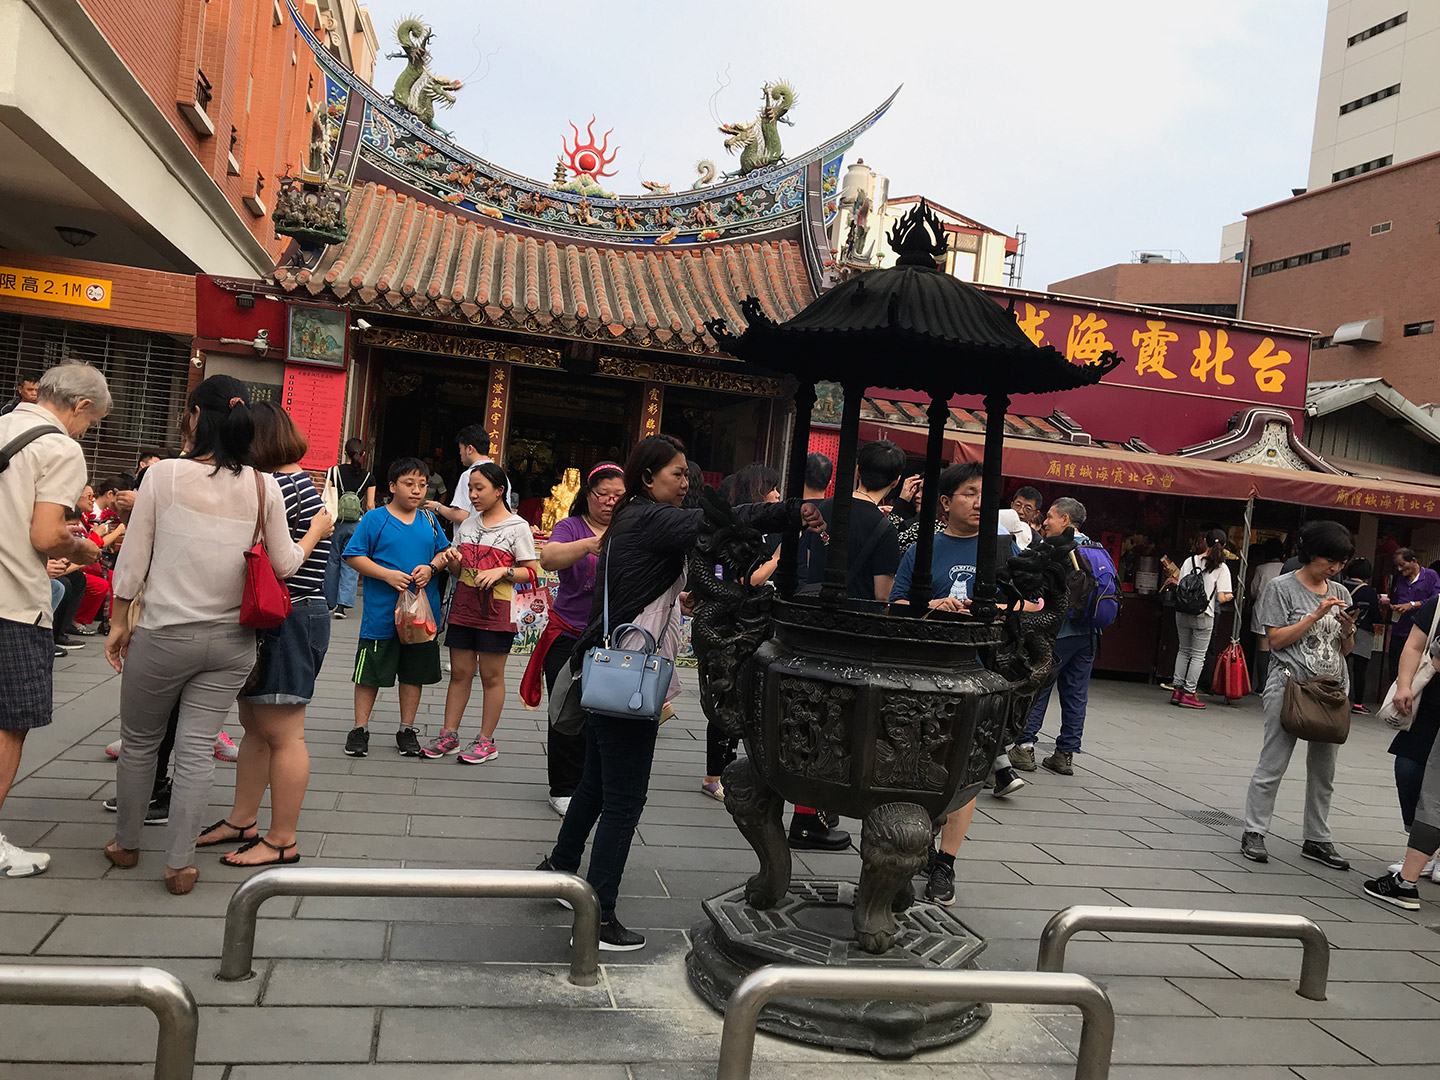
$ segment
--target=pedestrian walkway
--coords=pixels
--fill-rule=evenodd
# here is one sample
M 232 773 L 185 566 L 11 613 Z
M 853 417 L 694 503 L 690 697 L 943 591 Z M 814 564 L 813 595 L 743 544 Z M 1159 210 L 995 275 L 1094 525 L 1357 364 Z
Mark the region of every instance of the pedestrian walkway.
M 56 724 L 31 736 L 3 826 L 12 841 L 52 853 L 51 871 L 36 879 L 0 881 L 0 961 L 156 963 L 186 980 L 202 1006 L 198 1076 L 210 1080 L 422 1080 L 550 1079 L 560 1063 L 568 1080 L 696 1080 L 713 1074 L 721 1022 L 690 993 L 682 967 L 689 929 L 704 918 L 697 903 L 752 874 L 756 862 L 721 806 L 700 793 L 705 736 L 689 670 L 678 717 L 662 728 L 651 795 L 631 857 L 619 914 L 650 938 L 644 952 L 606 955 L 600 986 L 581 990 L 565 981 L 569 917 L 553 903 L 518 900 L 276 899 L 261 909 L 254 981 L 216 982 L 224 904 L 245 873 L 201 852 L 201 880 L 189 897 L 171 897 L 161 885 L 161 829 L 147 829 L 140 868 L 116 871 L 100 854 L 115 821 L 100 805 L 113 791 L 114 767 L 102 750 L 118 734 L 117 683 L 95 643 L 56 664 Z M 990 941 L 981 966 L 1033 970 L 1039 932 L 1053 911 L 1077 903 L 1300 913 L 1322 923 L 1333 945 L 1328 1002 L 1298 998 L 1299 946 L 1130 934 L 1078 936 L 1066 964 L 1108 987 L 1118 1015 L 1115 1080 L 1337 1080 L 1383 1074 L 1387 1080 L 1434 1080 L 1440 1070 L 1440 886 L 1422 884 L 1423 910 L 1411 916 L 1363 898 L 1359 884 L 1403 848 L 1385 729 L 1364 717 L 1339 756 L 1333 839 L 1356 868 L 1340 874 L 1300 858 L 1301 756 L 1282 789 L 1266 867 L 1245 862 L 1238 853 L 1239 813 L 1261 734 L 1258 702 L 1197 712 L 1169 708 L 1165 692 L 1129 683 L 1095 682 L 1085 747 L 1073 778 L 1027 773 L 1028 786 L 1003 802 L 985 794 L 957 863 L 958 912 Z M 348 759 L 339 751 L 351 722 L 349 663 L 359 620 L 340 621 L 309 723 L 313 775 L 300 830 L 304 865 L 533 867 L 552 842 L 559 822 L 546 805 L 543 717 L 515 701 L 522 660 L 513 661 L 497 759 L 480 767 L 396 756 L 394 692 L 381 692 L 368 759 Z M 1072 1076 L 1080 1020 L 1062 1008 L 1002 1007 L 975 1039 L 898 1064 L 760 1039 L 756 1078 L 924 1080 L 1048 1080 Z M 150 1075 L 156 1025 L 143 1010 L 0 1006 L 0 1075 L 7 1080 L 137 1080 Z M 797 874 L 858 875 L 857 854 L 799 856 Z M 431 733 L 440 730 L 443 688 L 428 689 L 419 721 Z M 215 817 L 228 807 L 234 766 L 218 763 Z M 478 694 L 462 736 L 478 724 Z

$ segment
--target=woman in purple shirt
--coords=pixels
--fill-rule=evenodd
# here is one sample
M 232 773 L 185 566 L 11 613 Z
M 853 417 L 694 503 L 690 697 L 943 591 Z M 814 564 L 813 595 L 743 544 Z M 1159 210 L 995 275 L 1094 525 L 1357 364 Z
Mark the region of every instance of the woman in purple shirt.
M 596 586 L 596 571 L 603 538 L 609 526 L 615 506 L 625 490 L 623 468 L 612 462 L 602 462 L 591 470 L 567 517 L 558 522 L 540 552 L 541 567 L 558 574 L 560 583 L 547 628 L 530 661 L 522 688 L 522 699 L 533 708 L 539 704 L 538 673 L 542 668 L 548 693 L 563 667 L 569 662 L 577 640 L 588 619 Z M 583 772 L 586 740 L 583 731 L 569 736 L 549 728 L 547 740 L 548 804 L 563 818 Z
M 1435 570 L 1422 566 L 1412 548 L 1401 548 L 1394 553 L 1393 560 L 1397 575 L 1390 598 L 1391 610 L 1401 616 L 1393 627 L 1390 645 L 1390 671 L 1392 675 L 1398 670 L 1399 658 L 1412 627 L 1414 614 L 1427 600 L 1440 594 L 1440 577 Z

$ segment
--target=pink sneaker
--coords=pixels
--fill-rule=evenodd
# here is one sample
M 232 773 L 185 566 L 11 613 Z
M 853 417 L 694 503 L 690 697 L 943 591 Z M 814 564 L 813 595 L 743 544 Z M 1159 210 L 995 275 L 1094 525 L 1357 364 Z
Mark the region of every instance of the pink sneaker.
M 238 747 L 226 733 L 222 731 L 217 735 L 214 746 L 214 755 L 217 759 L 233 763 L 238 760 Z
M 424 757 L 432 759 L 444 756 L 457 754 L 460 749 L 460 742 L 458 732 L 446 730 L 420 749 Z
M 459 754 L 457 759 L 460 764 L 481 764 L 498 756 L 498 749 L 494 741 L 481 735 L 476 738 L 469 748 Z

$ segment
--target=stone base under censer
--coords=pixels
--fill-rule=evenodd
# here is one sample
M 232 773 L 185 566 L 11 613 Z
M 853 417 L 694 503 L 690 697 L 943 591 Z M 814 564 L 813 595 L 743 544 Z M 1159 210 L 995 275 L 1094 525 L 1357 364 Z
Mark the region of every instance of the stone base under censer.
M 686 965 L 691 988 L 720 1012 L 740 981 L 759 967 L 772 964 L 961 970 L 974 967 L 974 958 L 986 947 L 983 939 L 946 908 L 920 902 L 895 915 L 899 930 L 894 947 L 879 956 L 863 952 L 856 943 L 852 917 L 856 885 L 844 881 L 809 880 L 793 882 L 788 893 L 773 910 L 759 911 L 745 903 L 743 886 L 702 903 L 709 920 L 696 927 Z M 758 1026 L 761 1031 L 808 1044 L 837 1049 L 861 1050 L 886 1059 L 906 1058 L 921 1050 L 946 1045 L 970 1037 L 991 1017 L 988 1003 L 934 1003 L 813 1000 L 780 997 L 763 1010 Z

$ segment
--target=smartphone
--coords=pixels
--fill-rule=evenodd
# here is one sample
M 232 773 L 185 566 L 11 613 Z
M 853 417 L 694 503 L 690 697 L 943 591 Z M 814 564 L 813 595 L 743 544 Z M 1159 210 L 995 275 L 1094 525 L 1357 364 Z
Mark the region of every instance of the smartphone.
M 1352 619 L 1356 619 L 1362 610 L 1360 605 L 1353 605 L 1346 608 L 1346 614 Z

